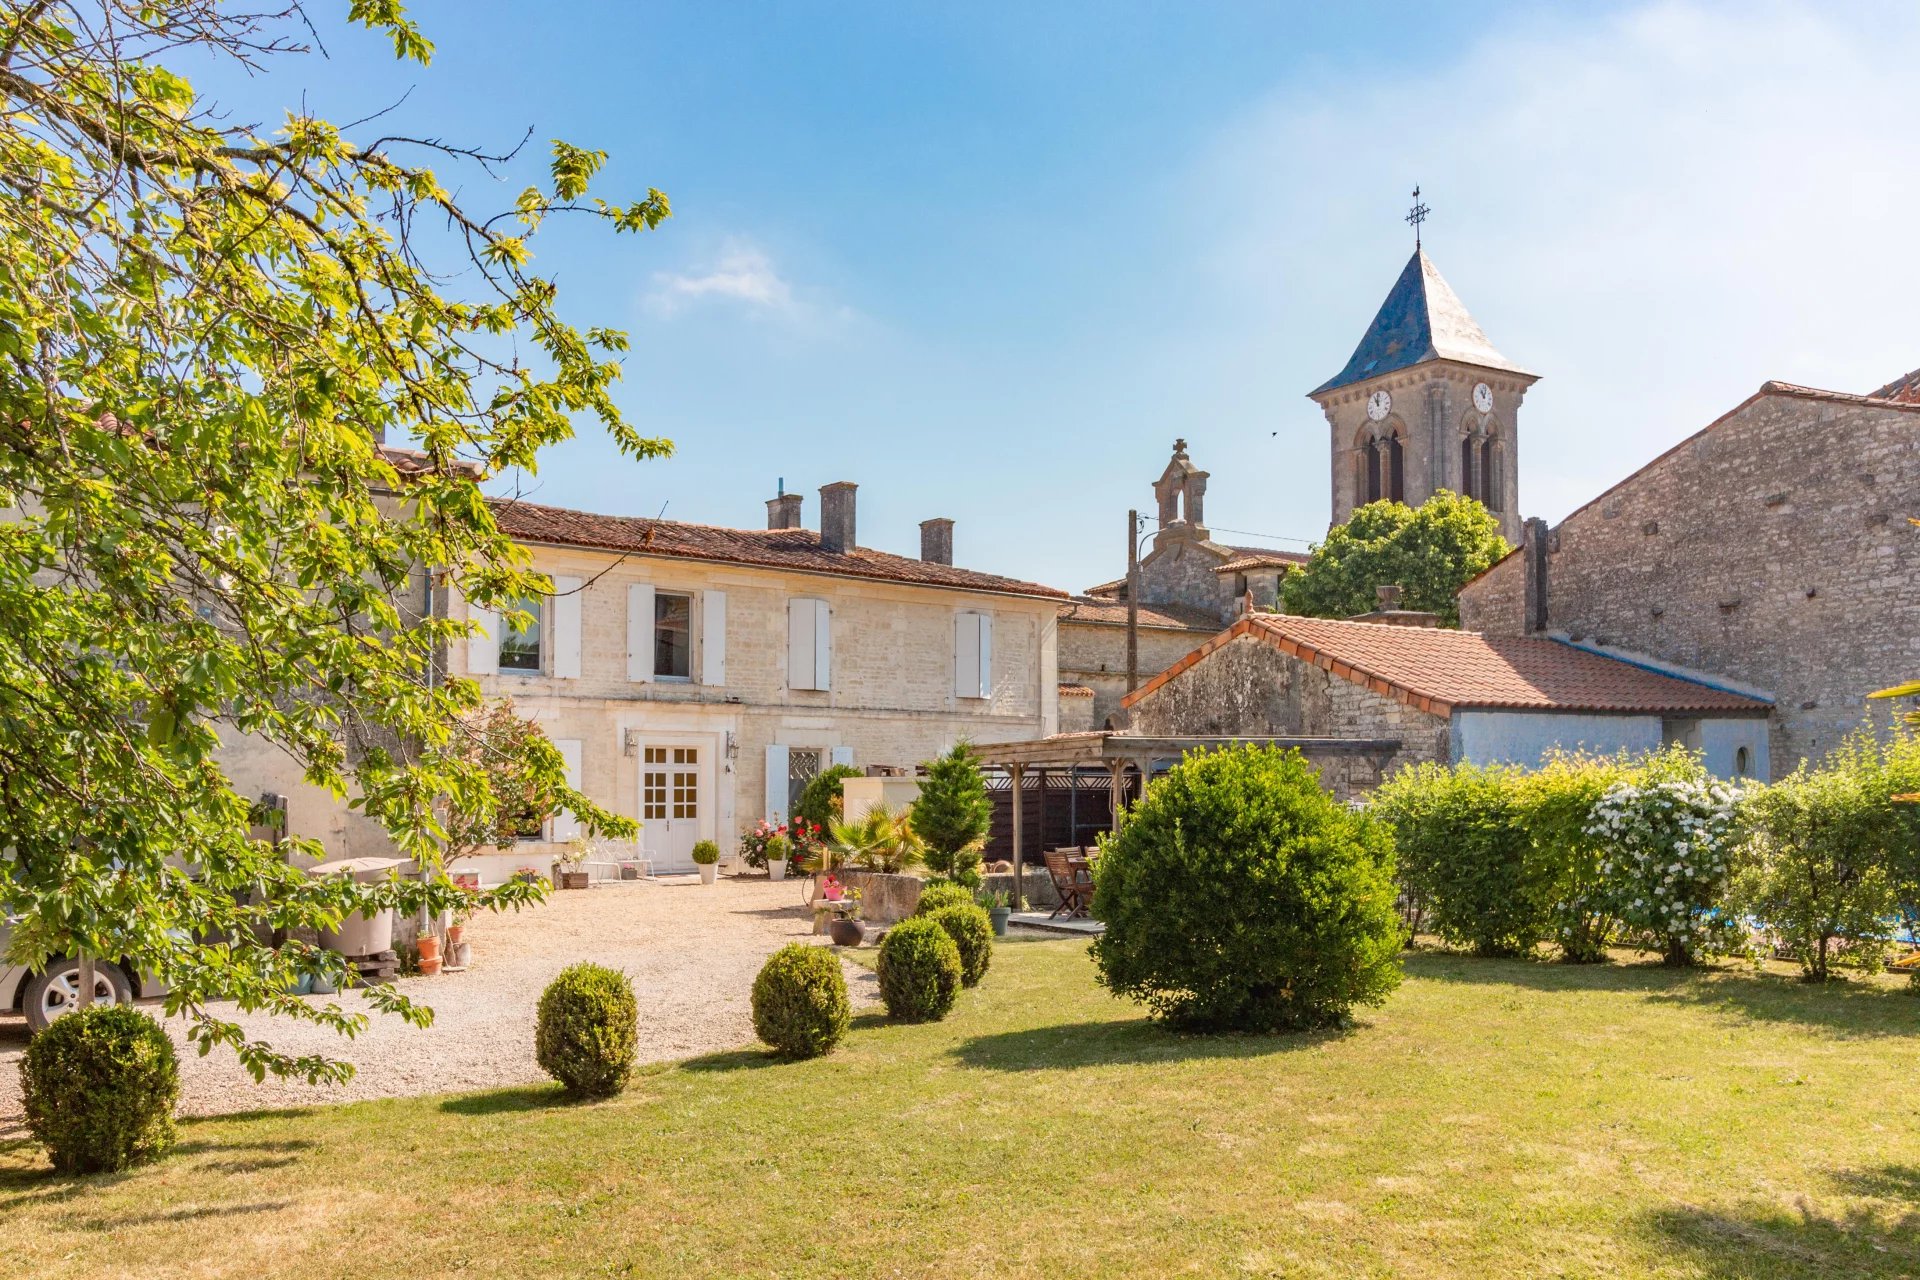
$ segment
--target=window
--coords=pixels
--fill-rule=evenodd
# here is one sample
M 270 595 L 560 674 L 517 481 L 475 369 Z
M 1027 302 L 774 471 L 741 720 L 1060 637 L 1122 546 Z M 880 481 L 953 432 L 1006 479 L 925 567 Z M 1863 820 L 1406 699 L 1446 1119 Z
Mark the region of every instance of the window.
M 691 679 L 691 630 L 692 596 L 657 592 L 655 596 L 654 623 L 654 673 L 657 679 Z
M 668 748 L 650 746 L 645 748 L 642 776 L 641 818 L 645 821 L 662 821 L 668 817 L 669 774 L 667 769 Z
M 543 615 L 542 601 L 536 597 L 517 601 L 512 612 L 522 615 L 521 624 L 513 625 L 503 618 L 498 660 L 499 671 L 538 674 L 543 670 L 542 655 Z
M 1403 502 L 1405 494 L 1403 428 L 1396 422 L 1376 428 L 1363 428 L 1356 446 L 1359 452 L 1356 468 L 1356 506 L 1385 499 Z
M 790 815 L 798 805 L 807 785 L 822 769 L 824 751 L 814 748 L 790 748 L 787 753 L 788 765 L 787 790 L 788 800 L 786 812 Z
M 1476 448 L 1473 436 L 1462 436 L 1461 445 L 1460 470 L 1460 492 L 1463 497 L 1476 498 L 1481 496 L 1477 489 L 1474 475 L 1476 456 Z
M 1744 745 L 1736 749 L 1734 761 L 1734 777 L 1739 780 L 1751 776 L 1751 754 L 1749 748 Z

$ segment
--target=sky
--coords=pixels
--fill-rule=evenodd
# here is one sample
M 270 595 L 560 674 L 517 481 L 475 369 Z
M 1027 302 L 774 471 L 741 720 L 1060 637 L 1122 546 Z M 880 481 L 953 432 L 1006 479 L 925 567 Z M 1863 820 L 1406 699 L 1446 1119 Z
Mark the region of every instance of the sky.
M 803 494 L 814 527 L 821 484 L 857 481 L 861 544 L 916 555 L 920 519 L 955 518 L 955 562 L 1077 591 L 1123 570 L 1127 508 L 1146 510 L 1175 436 L 1210 474 L 1207 521 L 1222 542 L 1303 550 L 1328 524 L 1328 427 L 1305 393 L 1341 368 L 1413 248 L 1403 217 L 1416 183 L 1430 208 L 1426 249 L 1499 350 L 1541 376 L 1518 416 L 1523 513 L 1556 519 L 1774 379 L 1865 392 L 1920 364 L 1919 166 L 1920 5 L 1840 3 L 1465 4 L 1005 3 L 621 3 L 419 0 L 409 6 L 438 48 L 429 68 L 395 62 L 385 42 L 332 20 L 347 4 L 310 0 L 325 52 L 277 60 L 255 76 L 199 68 L 194 82 L 242 120 L 300 107 L 342 122 L 397 103 L 377 127 L 488 147 L 533 142 L 497 179 L 471 168 L 443 174 L 468 206 L 492 213 L 538 176 L 550 137 L 612 153 L 599 190 L 611 199 L 664 189 L 675 213 L 656 233 L 620 237 L 586 219 L 548 224 L 532 247 L 574 324 L 625 327 L 634 342 L 617 395 L 631 421 L 676 443 L 671 460 L 631 462 L 590 422 L 517 484 L 533 500 L 606 512 L 760 528 L 778 485 Z

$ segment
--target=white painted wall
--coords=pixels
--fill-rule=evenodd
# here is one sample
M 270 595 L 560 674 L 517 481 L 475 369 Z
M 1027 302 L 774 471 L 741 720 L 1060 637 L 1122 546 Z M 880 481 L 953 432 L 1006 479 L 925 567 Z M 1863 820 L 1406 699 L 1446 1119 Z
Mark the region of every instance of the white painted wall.
M 1607 754 L 1656 751 L 1663 745 L 1663 718 L 1656 715 L 1605 715 L 1514 711 L 1462 710 L 1451 716 L 1451 759 L 1478 764 L 1507 763 L 1536 768 L 1554 750 Z M 1754 717 L 1699 718 L 1699 746 L 1709 771 L 1722 778 L 1734 778 L 1737 753 L 1744 746 L 1748 752 L 1747 777 L 1768 778 L 1768 721 Z

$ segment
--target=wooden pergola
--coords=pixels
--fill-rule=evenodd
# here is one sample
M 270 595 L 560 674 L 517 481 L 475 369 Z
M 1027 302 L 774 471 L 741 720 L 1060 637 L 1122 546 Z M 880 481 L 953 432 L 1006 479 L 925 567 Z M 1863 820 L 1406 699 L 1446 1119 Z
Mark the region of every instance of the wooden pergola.
M 1361 755 L 1383 761 L 1401 749 L 1400 740 L 1293 736 L 1155 736 L 1108 731 L 1057 734 L 1047 738 L 975 746 L 974 751 L 981 765 L 1006 769 L 1012 784 L 1014 907 L 1024 906 L 1023 783 L 1027 770 L 1106 768 L 1110 778 L 1112 811 L 1116 824 L 1124 802 L 1127 769 L 1131 766 L 1140 774 L 1143 788 L 1159 762 L 1176 762 L 1188 754 L 1242 746 L 1297 748 L 1308 756 Z

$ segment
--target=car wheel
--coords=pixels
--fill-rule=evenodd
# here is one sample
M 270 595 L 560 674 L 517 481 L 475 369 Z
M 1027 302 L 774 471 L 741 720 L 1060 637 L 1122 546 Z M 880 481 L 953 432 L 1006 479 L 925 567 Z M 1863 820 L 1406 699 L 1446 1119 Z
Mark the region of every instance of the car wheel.
M 22 1008 L 31 1031 L 42 1031 L 56 1018 L 79 1007 L 79 961 L 62 958 L 27 980 L 22 990 Z M 100 1004 L 123 1004 L 132 1001 L 132 988 L 128 979 L 117 965 L 97 961 L 94 967 L 94 1002 Z

